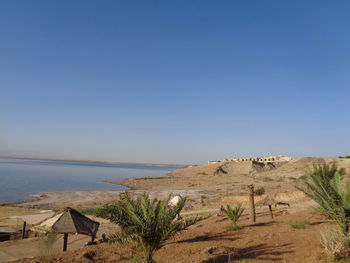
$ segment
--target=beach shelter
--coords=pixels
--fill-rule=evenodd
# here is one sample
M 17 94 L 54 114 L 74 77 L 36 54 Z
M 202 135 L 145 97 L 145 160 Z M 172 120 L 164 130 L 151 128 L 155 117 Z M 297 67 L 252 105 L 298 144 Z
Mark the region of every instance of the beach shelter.
M 268 195 L 257 203 L 257 206 L 268 206 L 269 208 L 269 210 L 270 214 L 272 220 L 273 218 L 273 216 L 272 205 L 275 205 L 278 201 L 272 197 L 273 196 Z
M 69 207 L 68 206 L 58 219 L 52 226 L 52 230 L 56 232 L 56 233 L 60 233 L 64 234 L 64 238 L 63 251 L 67 250 L 68 234 L 75 234 L 77 233 L 91 236 L 93 241 L 96 236 L 99 227 L 99 223 L 92 220 L 83 215 L 74 209 Z

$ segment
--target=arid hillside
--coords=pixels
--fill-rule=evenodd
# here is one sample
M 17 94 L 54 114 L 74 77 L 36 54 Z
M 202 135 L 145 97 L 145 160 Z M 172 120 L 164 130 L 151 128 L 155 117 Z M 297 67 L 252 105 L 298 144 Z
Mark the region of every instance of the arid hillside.
M 284 192 L 285 193 L 296 191 L 295 185 L 302 183 L 302 177 L 308 168 L 312 167 L 313 164 L 317 164 L 336 162 L 341 167 L 346 168 L 347 173 L 350 174 L 350 159 L 340 159 L 336 158 L 332 159 L 305 157 L 307 158 L 294 159 L 288 162 L 267 163 L 263 164 L 252 162 L 227 162 L 211 164 L 200 166 L 194 166 L 176 170 L 163 177 L 153 177 L 131 178 L 121 181 L 111 182 L 126 186 L 133 190 L 151 190 L 155 191 L 162 190 L 193 190 L 202 191 L 209 195 L 218 199 L 228 195 L 246 195 L 245 186 L 248 184 L 253 184 L 257 187 L 264 187 L 267 192 L 272 193 Z

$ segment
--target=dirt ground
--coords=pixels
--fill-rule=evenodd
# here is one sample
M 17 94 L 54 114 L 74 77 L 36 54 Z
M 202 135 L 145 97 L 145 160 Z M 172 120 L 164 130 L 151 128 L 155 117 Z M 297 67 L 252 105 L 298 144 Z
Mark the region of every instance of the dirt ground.
M 131 194 L 138 194 L 144 191 L 148 192 L 152 197 L 163 198 L 170 193 L 186 196 L 190 205 L 183 211 L 183 216 L 212 215 L 209 219 L 205 220 L 178 234 L 167 242 L 155 255 L 156 262 L 200 262 L 205 263 L 232 262 L 325 262 L 326 258 L 320 243 L 320 230 L 335 226 L 318 215 L 314 210 L 315 204 L 295 189 L 297 185 L 302 187 L 306 168 L 315 163 L 320 164 L 326 162 L 338 162 L 339 166 L 346 168 L 348 180 L 350 172 L 350 159 L 345 159 L 300 158 L 287 162 L 263 166 L 256 165 L 251 162 L 243 163 L 223 163 L 191 167 L 174 171 L 164 177 L 155 177 L 133 178 L 122 181 L 114 182 L 128 187 Z M 49 258 L 53 262 L 130 262 L 130 256 L 131 246 L 101 244 L 83 248 L 83 242 L 76 242 L 73 237 L 70 251 L 63 253 L 53 253 L 44 257 L 41 250 L 32 253 L 29 257 L 42 255 L 38 258 L 24 259 L 15 262 L 48 262 Z M 290 207 L 279 207 L 274 210 L 275 218 L 271 220 L 267 207 L 257 207 L 258 215 L 256 224 L 250 225 L 248 221 L 248 216 L 245 212 L 239 222 L 243 229 L 239 231 L 230 231 L 225 228 L 231 223 L 225 217 L 216 215 L 221 205 L 241 203 L 245 206 L 247 197 L 246 185 L 254 184 L 256 189 L 262 186 L 265 190 L 265 195 L 261 197 L 256 197 L 256 202 L 269 194 L 279 201 L 290 203 Z M 99 193 L 90 190 L 88 197 L 84 203 L 84 193 L 39 193 L 37 201 L 14 205 L 22 209 L 32 207 L 43 209 L 48 208 L 61 208 L 68 205 L 76 207 L 98 206 L 116 198 L 118 193 Z M 25 241 L 18 241 L 16 246 L 9 244 L 7 248 L 0 242 L 0 251 L 10 251 L 14 256 L 16 249 L 23 251 L 32 249 L 29 245 L 24 245 Z M 105 223 L 102 228 L 106 233 L 114 232 L 115 226 L 110 223 Z M 306 229 L 294 229 L 289 224 L 299 222 L 305 225 Z M 55 203 L 55 198 L 61 201 Z M 22 253 L 17 259 L 23 257 Z M 74 196 L 79 197 L 75 201 Z
M 282 214 L 278 211 L 272 221 L 266 211 L 260 211 L 257 218 L 257 223 L 253 225 L 248 224 L 248 217 L 245 213 L 239 222 L 243 229 L 239 231 L 230 231 L 225 228 L 231 224 L 229 220 L 221 216 L 214 216 L 193 226 L 189 229 L 181 232 L 167 242 L 154 256 L 157 263 L 176 262 L 200 262 L 204 263 L 221 262 L 305 262 L 325 262 L 325 256 L 320 245 L 320 230 L 331 225 L 311 210 L 306 210 L 291 214 Z M 52 262 L 130 262 L 130 256 L 131 246 L 101 244 L 93 246 L 58 254 L 51 258 Z M 31 259 L 25 259 L 14 262 L 28 263 L 43 262 L 49 258 L 46 257 Z M 289 223 L 302 222 L 306 225 L 306 229 L 298 229 L 290 228 Z

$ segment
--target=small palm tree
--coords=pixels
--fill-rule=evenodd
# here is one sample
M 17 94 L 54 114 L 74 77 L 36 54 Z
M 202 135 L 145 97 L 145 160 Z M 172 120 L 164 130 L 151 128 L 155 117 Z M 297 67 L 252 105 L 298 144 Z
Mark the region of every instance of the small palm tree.
M 315 201 L 329 217 L 336 221 L 345 236 L 350 240 L 350 183 L 343 184 L 343 175 L 346 173 L 344 168 L 339 169 L 335 163 L 330 165 L 326 164 L 317 166 L 315 164 L 311 170 L 307 171 L 306 175 L 308 179 L 305 183 L 307 188 L 297 188 L 302 191 L 309 197 Z
M 128 194 L 124 194 L 119 201 L 116 202 L 107 206 L 101 211 L 100 216 L 109 220 L 121 226 L 122 231 L 114 234 L 108 238 L 113 242 L 132 242 L 136 243 L 143 253 L 143 262 L 148 263 L 154 262 L 153 257 L 154 253 L 163 245 L 165 241 L 171 237 L 177 232 L 186 228 L 191 225 L 205 218 L 197 218 L 186 220 L 175 220 L 177 215 L 181 212 L 185 204 L 186 199 L 182 199 L 178 204 L 172 207 L 169 206 L 170 196 L 166 199 L 162 201 L 156 199 L 150 200 L 149 196 L 145 193 L 133 200 Z
M 240 204 L 232 208 L 230 205 L 227 205 L 226 208 L 222 208 L 222 210 L 232 222 L 233 224 L 232 230 L 239 230 L 242 228 L 238 226 L 237 227 L 237 222 L 240 217 L 245 209 L 240 205 Z

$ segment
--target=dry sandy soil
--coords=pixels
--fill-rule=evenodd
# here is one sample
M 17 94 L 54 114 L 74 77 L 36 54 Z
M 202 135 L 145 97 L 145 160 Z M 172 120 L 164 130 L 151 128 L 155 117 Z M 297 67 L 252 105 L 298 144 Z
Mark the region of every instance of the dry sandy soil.
M 187 196 L 191 206 L 184 211 L 183 216 L 193 216 L 199 214 L 211 214 L 212 217 L 195 225 L 189 229 L 181 232 L 167 242 L 155 255 L 156 262 L 228 262 L 232 261 L 239 262 L 325 262 L 325 253 L 320 245 L 320 230 L 326 227 L 335 227 L 318 215 L 313 208 L 315 204 L 296 191 L 295 185 L 303 185 L 303 176 L 306 168 L 315 163 L 320 163 L 337 161 L 340 167 L 345 167 L 348 178 L 350 171 L 350 159 L 340 159 L 302 158 L 283 163 L 277 163 L 263 167 L 250 163 L 224 163 L 193 167 L 177 170 L 164 177 L 156 177 L 134 178 L 118 182 L 113 182 L 129 187 L 132 194 L 137 194 L 144 191 L 150 193 L 154 197 L 162 198 L 171 192 Z M 231 204 L 244 203 L 247 197 L 245 186 L 252 183 L 257 187 L 264 187 L 268 195 L 273 195 L 278 200 L 290 203 L 291 207 L 281 207 L 275 208 L 275 218 L 271 220 L 266 207 L 258 207 L 257 224 L 249 225 L 247 214 L 245 212 L 239 222 L 244 228 L 239 231 L 228 231 L 225 227 L 231 224 L 225 217 L 216 216 L 220 206 L 227 203 Z M 73 237 L 69 245 L 70 251 L 63 253 L 59 253 L 49 258 L 56 262 L 130 262 L 131 246 L 100 244 L 96 246 L 81 248 L 83 243 L 76 242 Z M 84 193 L 77 193 L 70 195 L 66 193 L 57 194 L 47 193 L 38 195 L 38 201 L 15 205 L 19 207 L 58 208 L 68 205 L 76 207 L 81 206 L 95 206 L 100 205 L 116 198 L 117 193 L 98 193 L 92 190 L 87 200 L 83 200 Z M 11 248 L 14 255 L 16 249 L 23 251 L 32 249 L 28 241 L 18 241 L 12 245 L 7 242 L 0 243 L 0 250 L 5 252 Z M 116 229 L 113 224 L 104 222 L 98 236 L 103 232 L 109 233 Z M 47 262 L 48 256 L 30 259 L 23 259 L 15 262 Z M 306 229 L 297 229 L 291 228 L 289 223 L 302 222 L 306 225 Z M 43 255 L 43 251 L 38 251 L 27 256 Z M 72 200 L 73 195 L 80 196 L 81 201 Z M 57 203 L 53 202 L 55 194 L 61 201 Z M 55 246 L 62 245 L 60 239 Z M 8 248 L 4 247 L 4 243 L 8 243 Z
M 247 214 L 239 221 L 243 229 L 239 231 L 231 231 L 225 229 L 231 224 L 225 217 L 215 216 L 205 221 L 200 222 L 189 229 L 181 232 L 171 239 L 156 253 L 155 258 L 156 262 L 200 262 L 204 263 L 221 262 L 244 262 L 324 262 L 325 256 L 319 242 L 320 238 L 319 230 L 331 225 L 329 223 L 314 213 L 304 210 L 297 213 L 283 215 L 278 212 L 273 222 L 269 217 L 266 212 L 261 211 L 258 215 L 258 219 L 256 224 L 252 225 L 247 224 L 248 220 Z M 131 246 L 100 244 L 101 245 L 93 246 L 58 254 L 50 259 L 54 262 L 130 262 L 130 256 Z M 288 225 L 295 222 L 301 222 L 306 221 L 306 229 L 293 229 Z M 47 257 L 20 260 L 15 262 L 25 263 L 44 262 Z

